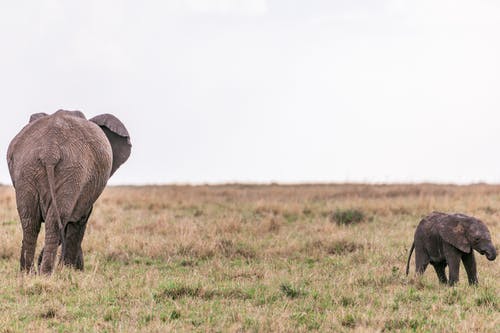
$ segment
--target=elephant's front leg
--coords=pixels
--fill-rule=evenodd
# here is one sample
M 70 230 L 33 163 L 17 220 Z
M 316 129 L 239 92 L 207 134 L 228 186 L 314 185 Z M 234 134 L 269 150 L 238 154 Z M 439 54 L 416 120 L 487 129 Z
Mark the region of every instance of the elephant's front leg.
M 462 261 L 463 263 L 468 276 L 468 280 L 470 285 L 474 285 L 478 284 L 478 280 L 477 273 L 476 263 L 473 251 L 472 249 L 471 252 L 462 256 Z
M 22 246 L 21 250 L 20 261 L 20 267 L 21 271 L 30 272 L 33 268 L 33 264 L 35 252 L 36 244 L 41 225 L 41 221 L 35 219 L 29 218 L 22 218 L 21 221 L 23 232 Z
M 459 281 L 459 270 L 462 253 L 457 249 L 451 245 L 444 243 L 443 246 L 444 254 L 449 267 L 449 279 L 448 283 L 451 287 Z

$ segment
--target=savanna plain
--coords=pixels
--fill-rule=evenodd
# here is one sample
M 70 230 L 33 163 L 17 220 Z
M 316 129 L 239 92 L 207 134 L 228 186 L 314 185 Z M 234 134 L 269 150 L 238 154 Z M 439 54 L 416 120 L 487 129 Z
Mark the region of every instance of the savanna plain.
M 440 286 L 431 266 L 421 278 L 415 277 L 413 257 L 409 278 L 405 274 L 406 261 L 415 228 L 422 217 L 432 211 L 460 212 L 481 218 L 487 225 L 498 250 L 500 242 L 500 186 L 482 184 L 463 186 L 423 184 L 411 185 L 374 185 L 352 184 L 322 185 L 234 185 L 215 186 L 176 186 L 108 187 L 94 206 L 83 243 L 86 269 L 82 272 L 60 267 L 51 276 L 27 275 L 19 273 L 21 230 L 15 206 L 14 190 L 8 186 L 0 186 L 0 332 L 157 332 L 180 331 L 221 332 L 297 332 L 303 331 L 366 332 L 404 331 L 427 332 L 500 332 L 499 264 L 477 254 L 479 286 L 470 288 L 462 265 L 459 284 L 454 287 Z M 43 246 L 43 226 L 37 245 L 37 255 Z

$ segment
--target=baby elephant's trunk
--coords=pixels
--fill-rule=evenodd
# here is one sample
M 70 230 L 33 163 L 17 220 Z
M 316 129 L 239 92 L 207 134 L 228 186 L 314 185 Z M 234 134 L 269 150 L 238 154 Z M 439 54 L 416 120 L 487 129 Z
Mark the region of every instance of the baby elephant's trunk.
M 497 254 L 496 250 L 494 246 L 492 246 L 490 250 L 486 251 L 485 255 L 488 260 L 492 261 L 496 259 Z
M 487 259 L 491 261 L 495 260 L 497 256 L 497 252 L 494 245 L 490 239 L 486 239 L 482 241 L 477 243 L 473 248 L 477 251 L 482 255 L 485 255 Z

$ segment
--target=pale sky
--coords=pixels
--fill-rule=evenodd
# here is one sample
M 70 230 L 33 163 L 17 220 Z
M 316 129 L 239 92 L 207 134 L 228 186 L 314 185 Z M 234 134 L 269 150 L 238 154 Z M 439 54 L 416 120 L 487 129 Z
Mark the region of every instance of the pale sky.
M 133 145 L 131 157 L 111 179 L 110 184 L 257 182 L 439 182 L 468 183 L 481 181 L 500 183 L 500 1 L 426 0 L 412 1 L 390 0 L 226 0 L 88 1 L 0 1 L 0 105 L 2 112 L 0 127 L 0 183 L 11 184 L 5 158 L 9 142 L 28 120 L 30 114 L 38 112 L 52 113 L 58 109 L 81 110 L 89 117 L 102 113 L 112 113 L 122 120 L 130 132 Z

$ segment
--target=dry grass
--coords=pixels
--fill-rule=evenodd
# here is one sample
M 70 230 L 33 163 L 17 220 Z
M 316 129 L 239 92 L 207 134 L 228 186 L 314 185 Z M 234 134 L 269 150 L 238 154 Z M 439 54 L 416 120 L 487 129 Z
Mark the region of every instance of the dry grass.
M 420 185 L 343 185 L 262 186 L 240 185 L 215 186 L 113 187 L 106 190 L 96 204 L 83 244 L 86 264 L 84 273 L 60 268 L 51 277 L 27 276 L 17 273 L 21 235 L 12 187 L 0 187 L 0 332 L 81 332 L 250 331 L 391 331 L 500 332 L 499 264 L 478 256 L 480 287 L 467 286 L 465 271 L 461 269 L 461 282 L 454 289 L 439 285 L 432 269 L 419 279 L 405 277 L 404 269 L 414 230 L 421 217 L 433 210 L 461 212 L 481 218 L 488 225 L 498 249 L 500 225 L 500 187 L 487 185 L 457 186 L 424 184 Z M 354 225 L 339 225 L 332 221 L 332 213 L 348 209 L 362 212 L 363 220 Z M 39 249 L 43 242 L 43 231 L 39 239 Z

